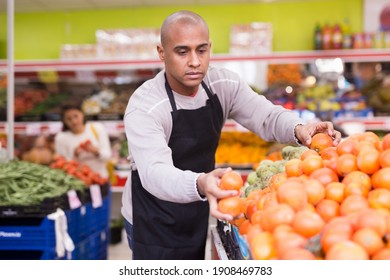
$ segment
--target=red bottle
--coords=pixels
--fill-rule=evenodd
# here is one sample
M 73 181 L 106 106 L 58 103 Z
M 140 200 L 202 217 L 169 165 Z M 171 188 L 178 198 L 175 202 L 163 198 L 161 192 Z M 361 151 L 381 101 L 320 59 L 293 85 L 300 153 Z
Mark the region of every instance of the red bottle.
M 341 49 L 343 44 L 343 37 L 341 28 L 339 24 L 335 24 L 333 28 L 332 37 L 332 48 L 335 49 Z

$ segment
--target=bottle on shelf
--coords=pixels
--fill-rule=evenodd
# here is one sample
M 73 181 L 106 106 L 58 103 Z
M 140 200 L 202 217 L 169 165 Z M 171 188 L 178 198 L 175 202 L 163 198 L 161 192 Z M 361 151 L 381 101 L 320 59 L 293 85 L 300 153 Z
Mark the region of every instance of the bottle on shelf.
M 321 50 L 322 48 L 322 32 L 320 24 L 319 25 L 318 21 L 315 27 L 314 34 L 314 49 L 317 50 Z
M 327 23 L 323 26 L 322 31 L 322 48 L 323 50 L 327 50 L 331 49 L 332 45 L 332 30 L 329 24 Z
M 351 27 L 348 19 L 346 18 L 343 23 L 342 26 L 342 32 L 343 36 L 342 43 L 342 48 L 345 49 L 351 49 L 352 47 L 352 40 Z
M 333 26 L 332 35 L 332 48 L 335 49 L 341 49 L 343 45 L 343 36 L 341 26 L 337 23 Z

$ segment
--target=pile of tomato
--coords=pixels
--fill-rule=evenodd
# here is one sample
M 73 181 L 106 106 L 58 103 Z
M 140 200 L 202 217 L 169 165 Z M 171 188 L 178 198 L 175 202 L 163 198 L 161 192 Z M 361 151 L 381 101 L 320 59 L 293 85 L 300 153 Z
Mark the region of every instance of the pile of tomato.
M 299 158 L 286 161 L 285 172 L 274 175 L 266 189 L 252 191 L 246 198 L 240 197 L 240 201 L 223 210 L 228 213 L 234 213 L 235 219 L 231 222 L 246 239 L 253 259 L 325 259 L 330 260 L 345 259 L 349 260 L 390 259 L 390 133 L 381 140 L 375 133 L 367 132 L 351 136 L 343 140 L 335 147 L 328 144 L 321 138 L 315 144 L 316 149 L 308 149 Z
M 57 155 L 54 159 L 50 166 L 52 168 L 65 170 L 64 171 L 68 174 L 73 176 L 85 182 L 86 186 L 89 186 L 93 184 L 103 185 L 107 183 L 107 179 L 100 176 L 100 174 L 95 172 L 88 166 L 84 164 L 80 164 L 80 163 L 74 160 L 67 160 L 62 156 Z

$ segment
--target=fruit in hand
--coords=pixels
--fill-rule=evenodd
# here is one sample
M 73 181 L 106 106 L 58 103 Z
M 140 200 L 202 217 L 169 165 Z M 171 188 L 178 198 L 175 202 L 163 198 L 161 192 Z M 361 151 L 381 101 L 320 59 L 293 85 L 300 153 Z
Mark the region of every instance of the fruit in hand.
M 245 204 L 243 199 L 237 196 L 234 196 L 230 197 L 224 198 L 218 201 L 218 210 L 223 213 L 233 215 L 231 216 L 235 217 L 239 215 L 245 211 Z
M 325 149 L 329 147 L 333 147 L 333 140 L 328 134 L 324 133 L 316 133 L 312 138 L 311 144 L 310 145 L 310 149 L 314 150 L 320 154 Z
M 219 187 L 224 190 L 240 190 L 243 186 L 243 180 L 241 176 L 238 172 L 234 171 L 228 171 L 230 172 L 226 172 L 222 177 L 220 182 Z

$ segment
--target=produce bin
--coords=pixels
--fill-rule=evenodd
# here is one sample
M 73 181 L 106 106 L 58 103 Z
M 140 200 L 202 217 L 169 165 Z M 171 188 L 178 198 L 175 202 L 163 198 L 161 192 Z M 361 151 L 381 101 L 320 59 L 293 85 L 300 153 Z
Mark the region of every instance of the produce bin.
M 102 200 L 102 206 L 94 208 L 91 201 L 75 209 L 64 211 L 67 219 L 68 232 L 75 246 L 75 250 L 66 254 L 64 258 L 59 258 L 56 253 L 56 246 L 55 221 L 48 218 L 48 216 L 31 218 L 32 217 L 18 218 L 4 218 L 0 220 L 0 259 L 80 259 L 106 259 L 107 255 L 109 240 L 109 215 L 111 196 L 109 192 Z

